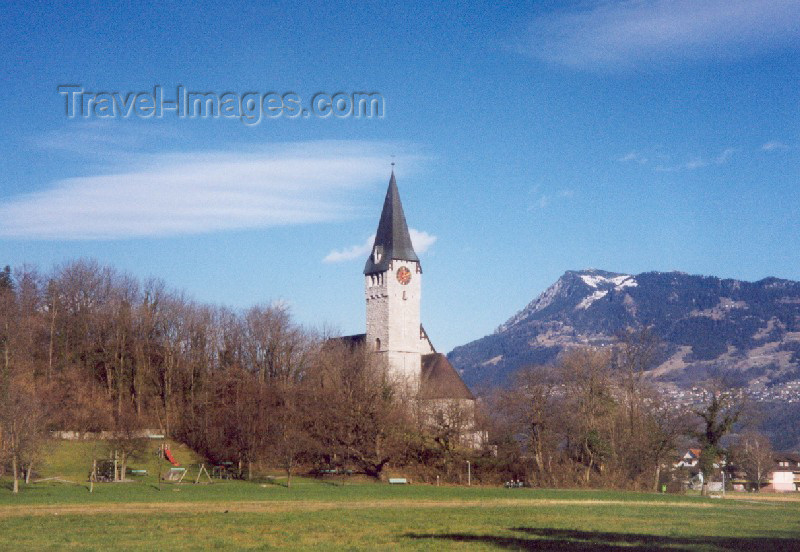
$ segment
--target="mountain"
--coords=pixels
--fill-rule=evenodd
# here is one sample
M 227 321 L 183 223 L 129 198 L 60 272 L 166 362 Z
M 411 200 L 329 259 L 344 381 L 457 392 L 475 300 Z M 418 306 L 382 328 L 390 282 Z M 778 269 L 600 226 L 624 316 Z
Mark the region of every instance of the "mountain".
M 795 385 L 776 386 L 800 379 L 800 282 L 771 278 L 750 282 L 674 272 L 651 272 L 632 275 L 593 270 L 567 272 L 543 293 L 503 324 L 492 334 L 454 349 L 448 357 L 470 387 L 477 389 L 508 384 L 514 372 L 525 365 L 551 363 L 563 350 L 580 345 L 604 345 L 614 342 L 616 333 L 626 328 L 649 327 L 664 342 L 663 353 L 650 375 L 677 388 L 688 388 L 711 377 L 723 376 L 730 384 L 760 389 L 767 399 Z

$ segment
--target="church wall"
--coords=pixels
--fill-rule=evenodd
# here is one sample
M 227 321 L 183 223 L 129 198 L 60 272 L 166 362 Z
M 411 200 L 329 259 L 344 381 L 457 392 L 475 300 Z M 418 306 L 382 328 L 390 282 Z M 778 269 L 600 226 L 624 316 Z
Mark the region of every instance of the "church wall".
M 366 323 L 367 345 L 378 350 L 385 350 L 389 343 L 388 326 L 389 314 L 388 295 L 385 283 L 381 285 L 379 277 L 383 275 L 366 275 L 366 282 L 365 290 L 366 300 Z M 380 346 L 376 345 L 379 338 Z
M 400 380 L 398 383 L 409 386 L 417 391 L 419 386 L 421 370 L 421 356 L 417 353 L 389 351 L 384 354 L 386 354 L 389 368 L 393 371 L 394 376 Z
M 488 432 L 477 428 L 475 421 L 475 415 L 476 405 L 474 400 L 468 399 L 430 399 L 421 401 L 421 412 L 425 423 L 433 428 L 443 422 L 459 428 L 459 441 L 464 446 L 476 449 L 483 447 L 488 443 Z
M 411 352 L 419 354 L 420 350 L 419 346 L 421 274 L 416 273 L 416 263 L 399 261 L 394 261 L 387 276 L 389 319 L 389 349 L 396 351 Z M 408 285 L 402 285 L 397 281 L 396 272 L 401 267 L 407 267 L 412 273 L 412 277 Z
M 420 312 L 421 290 L 421 272 L 417 270 L 417 263 L 405 261 L 393 261 L 388 271 L 377 275 L 367 275 L 365 279 L 365 289 L 367 317 L 367 343 L 381 352 L 385 352 L 389 368 L 397 375 L 418 382 L 421 368 Z M 410 280 L 405 286 L 397 280 L 396 273 L 402 267 L 408 268 L 412 275 Z

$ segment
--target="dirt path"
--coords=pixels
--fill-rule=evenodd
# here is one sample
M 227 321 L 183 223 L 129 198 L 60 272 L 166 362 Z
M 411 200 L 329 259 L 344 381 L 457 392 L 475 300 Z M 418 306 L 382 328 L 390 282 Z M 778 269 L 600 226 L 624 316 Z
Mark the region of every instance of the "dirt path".
M 678 507 L 688 509 L 707 509 L 718 505 L 706 502 L 691 503 L 683 502 L 601 500 L 490 499 L 477 501 L 463 501 L 459 500 L 443 501 L 409 500 L 353 501 L 247 501 L 181 502 L 119 503 L 40 505 L 0 506 L 0 518 L 27 516 L 66 515 L 130 514 L 171 513 L 223 513 L 230 512 L 253 513 L 271 513 L 331 510 L 353 510 L 379 508 L 413 508 L 417 509 L 509 507 L 526 508 L 540 506 L 556 506 L 560 505 L 581 506 Z
M 759 503 L 795 503 L 800 505 L 800 496 L 793 494 L 781 494 L 743 493 L 739 494 L 735 493 L 728 493 L 725 498 L 728 500 L 734 500 L 742 502 Z

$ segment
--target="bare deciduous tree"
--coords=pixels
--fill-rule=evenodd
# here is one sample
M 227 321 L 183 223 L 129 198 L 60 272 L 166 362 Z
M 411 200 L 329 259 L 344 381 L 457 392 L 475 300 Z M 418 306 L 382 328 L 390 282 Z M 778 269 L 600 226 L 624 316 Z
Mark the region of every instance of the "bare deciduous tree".
M 555 382 L 546 367 L 528 367 L 518 373 L 511 388 L 501 393 L 499 397 L 498 412 L 504 419 L 510 431 L 521 443 L 524 452 L 532 458 L 531 481 L 541 485 L 554 485 L 552 470 L 553 466 L 553 456 L 558 440 L 555 430 L 556 421 L 553 414 L 556 407 Z
M 43 431 L 43 423 L 39 401 L 33 392 L 19 384 L 14 384 L 7 392 L 0 411 L 0 451 L 10 461 L 13 480 L 13 493 L 18 493 L 20 474 L 24 471 L 26 481 L 29 480 L 30 471 L 40 445 Z
M 735 466 L 743 470 L 749 479 L 754 485 L 756 491 L 760 490 L 762 484 L 766 482 L 774 465 L 774 452 L 768 437 L 756 431 L 748 431 L 741 434 L 731 448 L 731 458 Z
M 397 426 L 406 417 L 399 411 L 405 404 L 388 378 L 385 366 L 364 346 L 351 348 L 344 344 L 331 344 L 320 352 L 312 369 L 310 382 L 314 385 L 313 435 L 320 447 L 320 454 L 329 458 L 336 457 L 351 462 L 356 468 L 373 477 L 380 477 L 386 464 L 390 462 L 395 451 L 393 442 L 401 432 Z
M 584 465 L 583 483 L 588 485 L 592 471 L 603 472 L 606 462 L 614 450 L 614 444 L 611 439 L 612 434 L 610 425 L 617 403 L 613 395 L 610 359 L 610 351 L 606 349 L 581 348 L 566 353 L 559 363 L 559 371 L 565 394 L 565 401 L 570 415 L 563 423 L 572 430 L 567 435 L 572 458 Z

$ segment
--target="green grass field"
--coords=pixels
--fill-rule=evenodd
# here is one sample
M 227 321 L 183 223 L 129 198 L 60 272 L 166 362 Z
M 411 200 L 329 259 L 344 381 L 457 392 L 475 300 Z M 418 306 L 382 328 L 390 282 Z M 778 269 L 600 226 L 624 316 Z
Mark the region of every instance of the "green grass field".
M 351 549 L 588 550 L 800 550 L 800 501 L 784 497 L 746 497 L 737 500 L 619 492 L 447 487 L 328 482 L 300 478 L 288 489 L 279 480 L 252 482 L 225 481 L 207 485 L 163 484 L 160 491 L 154 476 L 131 483 L 98 484 L 91 495 L 84 484 L 45 482 L 24 486 L 18 497 L 11 494 L 7 480 L 0 492 L 0 549 L 152 550 L 227 549 Z

